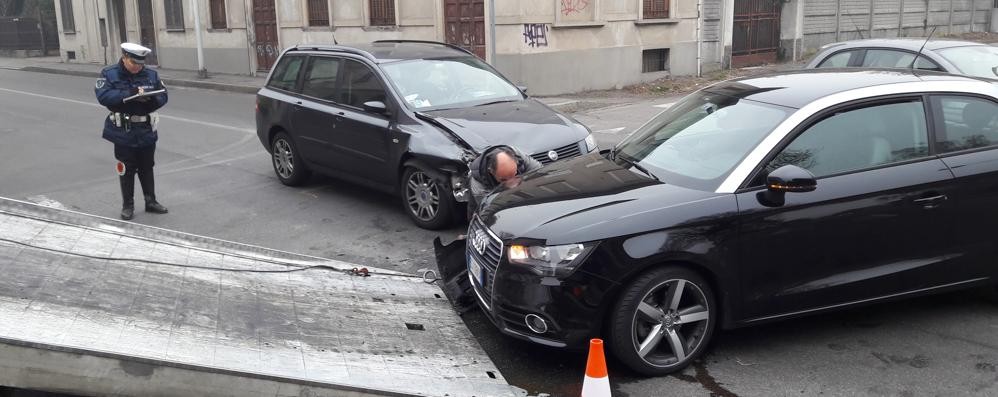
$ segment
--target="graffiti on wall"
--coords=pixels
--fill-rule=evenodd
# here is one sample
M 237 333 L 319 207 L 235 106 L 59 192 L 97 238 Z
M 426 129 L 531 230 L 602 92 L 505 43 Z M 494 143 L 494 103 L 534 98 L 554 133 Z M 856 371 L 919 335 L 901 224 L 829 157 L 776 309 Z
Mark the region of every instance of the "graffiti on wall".
M 549 26 L 546 24 L 523 24 L 523 29 L 524 43 L 531 47 L 547 47 L 548 45 L 547 31 L 549 30 Z
M 566 16 L 569 15 L 582 12 L 584 10 L 589 6 L 589 0 L 561 0 L 561 13 Z

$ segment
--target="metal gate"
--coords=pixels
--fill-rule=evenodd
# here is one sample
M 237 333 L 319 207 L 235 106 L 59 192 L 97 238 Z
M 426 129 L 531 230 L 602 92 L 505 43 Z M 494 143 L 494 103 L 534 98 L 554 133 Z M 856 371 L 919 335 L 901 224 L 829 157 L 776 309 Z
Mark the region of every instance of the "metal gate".
M 734 0 L 734 16 L 732 54 L 731 67 L 741 67 L 776 62 L 780 41 L 780 20 L 782 1 L 778 0 Z
M 445 32 L 446 42 L 467 49 L 482 59 L 486 58 L 485 22 L 484 9 L 484 0 L 444 0 L 445 6 Z
M 156 46 L 156 34 L 152 9 L 151 0 L 138 0 L 140 44 L 154 51 L 146 58 L 146 64 L 158 65 Z
M 257 57 L 257 68 L 261 71 L 269 71 L 280 52 L 280 48 L 277 33 L 277 24 L 275 6 L 275 0 L 253 0 L 253 18 L 255 37 L 255 43 L 254 45 Z

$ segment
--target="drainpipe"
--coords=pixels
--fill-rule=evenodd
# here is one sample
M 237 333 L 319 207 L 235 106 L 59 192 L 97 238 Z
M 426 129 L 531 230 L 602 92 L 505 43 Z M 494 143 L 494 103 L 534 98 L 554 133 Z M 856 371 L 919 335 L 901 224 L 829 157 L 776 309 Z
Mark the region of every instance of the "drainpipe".
M 198 71 L 198 76 L 201 78 L 207 78 L 207 72 L 204 63 L 203 47 L 202 28 L 200 18 L 200 9 L 198 0 L 191 0 L 191 7 L 194 17 L 194 27 L 196 39 Z

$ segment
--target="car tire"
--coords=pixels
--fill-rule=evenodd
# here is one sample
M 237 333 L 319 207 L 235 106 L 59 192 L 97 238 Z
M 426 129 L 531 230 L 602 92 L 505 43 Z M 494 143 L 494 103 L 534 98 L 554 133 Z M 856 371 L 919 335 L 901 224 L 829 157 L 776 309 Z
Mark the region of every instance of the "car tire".
M 283 184 L 290 186 L 298 186 L 303 184 L 309 177 L 312 174 L 305 164 L 301 159 L 294 141 L 288 133 L 284 132 L 279 132 L 274 136 L 270 146 L 271 150 L 272 164 L 276 175 Z
M 712 337 L 717 321 L 717 308 L 713 292 L 708 283 L 695 272 L 682 267 L 670 266 L 655 269 L 642 274 L 624 288 L 609 318 L 610 348 L 615 357 L 635 371 L 645 375 L 658 376 L 680 371 L 702 355 Z
M 436 230 L 444 228 L 452 224 L 457 210 L 457 205 L 452 195 L 443 183 L 433 178 L 432 174 L 418 167 L 411 166 L 405 168 L 401 180 L 400 193 L 404 210 L 417 226 L 425 229 Z

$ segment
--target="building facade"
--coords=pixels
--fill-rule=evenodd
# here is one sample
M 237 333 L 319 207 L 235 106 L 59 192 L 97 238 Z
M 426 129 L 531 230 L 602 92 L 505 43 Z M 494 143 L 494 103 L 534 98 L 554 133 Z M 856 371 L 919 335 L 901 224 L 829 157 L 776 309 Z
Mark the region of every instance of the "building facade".
M 155 50 L 154 64 L 171 69 L 197 70 L 196 27 L 203 38 L 204 67 L 211 73 L 255 74 L 266 72 L 284 47 L 309 43 L 354 43 L 388 39 L 441 41 L 463 46 L 492 64 L 516 83 L 527 86 L 532 94 L 545 95 L 620 87 L 674 75 L 693 75 L 706 71 L 800 58 L 833 41 L 864 37 L 919 36 L 937 26 L 937 34 L 985 31 L 994 14 L 992 0 L 156 0 L 57 0 L 61 54 L 66 62 L 110 63 L 118 58 L 118 44 L 125 41 L 139 42 Z
M 195 27 L 201 30 L 205 68 L 212 73 L 256 74 L 267 71 L 282 48 L 305 43 L 347 43 L 389 39 L 446 41 L 467 48 L 491 63 L 517 83 L 525 85 L 535 94 L 552 94 L 618 87 L 667 76 L 696 74 L 701 66 L 718 70 L 724 63 L 723 4 L 732 0 L 626 0 L 495 0 L 484 0 L 57 0 L 62 56 L 66 62 L 110 63 L 118 59 L 118 44 L 125 41 L 138 42 L 156 50 L 152 64 L 171 69 L 197 69 Z M 196 6 L 200 24 L 196 27 L 194 10 Z

